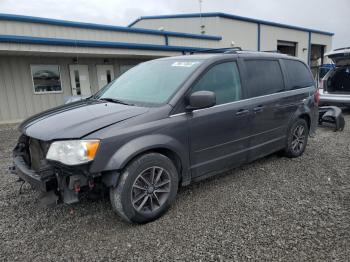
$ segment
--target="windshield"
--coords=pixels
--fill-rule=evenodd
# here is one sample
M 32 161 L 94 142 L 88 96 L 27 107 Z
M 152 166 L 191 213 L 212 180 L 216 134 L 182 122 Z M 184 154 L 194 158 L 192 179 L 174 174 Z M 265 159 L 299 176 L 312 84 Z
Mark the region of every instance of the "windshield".
M 107 99 L 133 104 L 160 105 L 166 103 L 188 77 L 198 68 L 202 61 L 185 59 L 181 60 L 173 60 L 155 60 L 143 63 L 129 70 L 97 93 L 94 98 L 101 99 Z

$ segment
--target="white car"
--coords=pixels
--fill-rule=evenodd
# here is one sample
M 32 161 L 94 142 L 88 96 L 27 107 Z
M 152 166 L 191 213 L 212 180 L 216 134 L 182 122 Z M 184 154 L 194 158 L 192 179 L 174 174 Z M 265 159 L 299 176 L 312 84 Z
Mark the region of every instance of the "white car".
M 345 106 L 350 107 L 350 47 L 345 48 L 336 49 L 324 55 L 327 56 L 335 63 L 336 67 L 328 72 L 323 78 L 321 82 L 320 89 L 320 105 L 330 105 Z

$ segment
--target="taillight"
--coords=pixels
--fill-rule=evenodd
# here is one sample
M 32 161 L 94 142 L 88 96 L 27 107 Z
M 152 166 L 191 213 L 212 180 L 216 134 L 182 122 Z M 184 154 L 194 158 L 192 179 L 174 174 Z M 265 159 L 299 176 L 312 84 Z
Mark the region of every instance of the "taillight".
M 320 94 L 319 89 L 316 89 L 316 91 L 314 95 L 315 102 L 318 106 L 320 102 Z

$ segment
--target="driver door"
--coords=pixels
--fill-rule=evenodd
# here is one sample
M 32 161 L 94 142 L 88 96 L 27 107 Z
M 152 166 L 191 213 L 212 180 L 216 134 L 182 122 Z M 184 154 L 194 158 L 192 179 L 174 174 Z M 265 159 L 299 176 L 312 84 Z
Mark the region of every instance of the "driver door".
M 249 143 L 249 117 L 250 113 L 244 101 L 241 101 L 242 96 L 240 75 L 236 61 L 232 61 L 214 65 L 196 82 L 191 91 L 191 92 L 202 91 L 213 91 L 216 95 L 216 106 L 204 109 L 194 110 L 189 116 L 190 152 L 191 169 L 192 177 L 195 178 L 205 175 L 210 175 L 214 172 L 239 165 L 247 160 L 247 150 Z

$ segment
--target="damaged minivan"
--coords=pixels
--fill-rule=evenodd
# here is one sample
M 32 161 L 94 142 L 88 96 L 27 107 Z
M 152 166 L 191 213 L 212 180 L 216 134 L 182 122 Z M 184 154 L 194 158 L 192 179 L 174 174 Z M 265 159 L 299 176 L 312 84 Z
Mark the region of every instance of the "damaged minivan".
M 350 47 L 344 48 L 337 49 L 325 55 L 328 57 L 334 62 L 335 68 L 331 69 L 323 78 L 321 81 L 320 90 L 320 103 L 326 105 L 333 105 L 350 107 Z
M 26 181 L 42 193 L 41 201 L 49 205 L 60 203 L 72 204 L 79 201 L 86 193 L 97 190 L 108 191 L 113 210 L 125 221 L 133 223 L 145 223 L 156 219 L 166 212 L 174 201 L 177 194 L 178 186 L 183 186 L 252 161 L 278 151 L 289 157 L 300 157 L 306 148 L 308 136 L 314 134 L 318 118 L 318 91 L 308 66 L 299 59 L 280 54 L 229 50 L 222 54 L 188 55 L 158 59 L 142 63 L 128 71 L 89 98 L 52 109 L 29 118 L 20 125 L 19 130 L 21 134 L 13 153 L 14 166 L 10 169 L 22 181 Z

